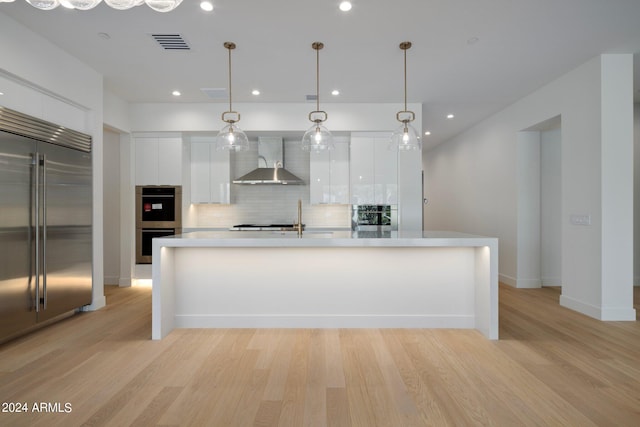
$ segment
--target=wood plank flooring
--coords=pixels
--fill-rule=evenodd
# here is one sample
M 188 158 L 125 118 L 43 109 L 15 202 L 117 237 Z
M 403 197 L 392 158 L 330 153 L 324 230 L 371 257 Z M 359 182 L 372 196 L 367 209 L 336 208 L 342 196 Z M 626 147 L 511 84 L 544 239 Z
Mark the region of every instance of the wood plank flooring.
M 640 322 L 600 322 L 558 306 L 559 289 L 520 290 L 500 285 L 500 341 L 489 341 L 476 331 L 372 329 L 323 330 L 257 329 L 176 330 L 162 341 L 151 341 L 150 289 L 106 287 L 108 306 L 100 311 L 81 314 L 0 346 L 0 426 L 294 426 L 589 426 L 640 426 Z M 9 413 L 16 405 L 27 404 L 27 412 Z M 635 306 L 640 314 L 639 291 L 635 291 Z

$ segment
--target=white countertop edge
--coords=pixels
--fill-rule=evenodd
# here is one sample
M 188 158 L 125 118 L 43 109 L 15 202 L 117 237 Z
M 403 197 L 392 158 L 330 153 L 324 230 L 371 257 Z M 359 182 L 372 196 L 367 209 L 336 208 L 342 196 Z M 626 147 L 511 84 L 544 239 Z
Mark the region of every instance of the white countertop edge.
M 409 237 L 375 238 L 323 237 L 312 237 L 308 235 L 301 238 L 289 235 L 285 236 L 267 236 L 253 237 L 237 234 L 245 232 L 230 232 L 231 236 L 226 233 L 222 236 L 214 237 L 197 237 L 181 235 L 153 239 L 153 244 L 162 247 L 480 247 L 484 246 L 497 247 L 498 238 L 466 235 L 445 237 Z

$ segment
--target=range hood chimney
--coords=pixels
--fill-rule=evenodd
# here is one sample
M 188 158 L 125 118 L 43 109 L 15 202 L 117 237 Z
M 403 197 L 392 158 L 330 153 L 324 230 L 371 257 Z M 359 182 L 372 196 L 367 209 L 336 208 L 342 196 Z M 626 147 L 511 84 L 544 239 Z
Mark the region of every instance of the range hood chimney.
M 284 143 L 282 137 L 259 137 L 258 142 L 258 168 L 234 180 L 233 183 L 238 184 L 257 184 L 304 185 L 302 180 L 284 168 Z

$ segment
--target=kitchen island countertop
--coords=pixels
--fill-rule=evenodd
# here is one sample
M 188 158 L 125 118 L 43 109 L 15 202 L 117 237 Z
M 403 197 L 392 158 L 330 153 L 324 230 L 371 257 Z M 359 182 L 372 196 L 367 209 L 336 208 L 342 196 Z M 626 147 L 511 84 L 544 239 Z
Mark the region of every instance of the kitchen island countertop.
M 279 246 L 345 247 L 384 246 L 390 247 L 425 246 L 488 246 L 492 244 L 497 244 L 497 239 L 489 237 L 450 231 L 407 231 L 403 232 L 393 231 L 327 231 L 319 229 L 311 229 L 303 232 L 301 237 L 294 231 L 199 231 L 153 239 L 163 246 L 175 247 L 236 246 L 253 246 L 260 247 Z
M 175 328 L 438 328 L 475 328 L 490 339 L 498 339 L 498 239 L 461 233 L 441 231 L 409 232 L 373 232 L 329 231 L 316 229 L 304 231 L 301 237 L 294 231 L 198 231 L 153 239 L 152 292 L 152 339 L 161 339 Z

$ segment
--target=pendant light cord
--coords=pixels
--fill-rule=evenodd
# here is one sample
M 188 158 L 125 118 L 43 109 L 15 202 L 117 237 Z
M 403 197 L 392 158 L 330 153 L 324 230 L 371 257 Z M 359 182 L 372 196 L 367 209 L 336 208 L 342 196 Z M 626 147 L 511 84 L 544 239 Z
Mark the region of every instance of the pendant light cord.
M 319 111 L 319 49 L 320 48 L 316 49 L 316 98 L 317 104 L 316 111 Z
M 403 48 L 404 54 L 404 110 L 407 111 L 407 50 Z
M 232 48 L 228 46 L 228 64 L 229 92 L 229 112 L 233 111 L 232 108 L 232 96 L 231 75 L 231 52 Z M 406 95 L 406 88 L 405 90 L 405 97 Z M 405 54 L 406 56 L 406 51 Z

